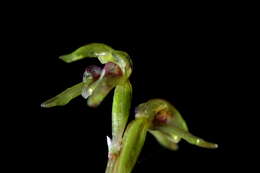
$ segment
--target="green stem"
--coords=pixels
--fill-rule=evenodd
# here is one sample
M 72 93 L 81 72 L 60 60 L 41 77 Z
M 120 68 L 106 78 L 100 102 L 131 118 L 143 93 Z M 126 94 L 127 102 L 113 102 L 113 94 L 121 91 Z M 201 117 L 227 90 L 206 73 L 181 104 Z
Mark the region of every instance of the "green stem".
M 128 79 L 127 81 L 123 82 L 116 86 L 114 93 L 113 101 L 112 114 L 112 143 L 110 147 L 109 145 L 109 156 L 106 171 L 106 173 L 111 173 L 115 170 L 115 166 L 117 162 L 120 153 L 122 140 L 124 131 L 128 120 L 131 105 L 132 95 L 132 88 L 131 84 Z

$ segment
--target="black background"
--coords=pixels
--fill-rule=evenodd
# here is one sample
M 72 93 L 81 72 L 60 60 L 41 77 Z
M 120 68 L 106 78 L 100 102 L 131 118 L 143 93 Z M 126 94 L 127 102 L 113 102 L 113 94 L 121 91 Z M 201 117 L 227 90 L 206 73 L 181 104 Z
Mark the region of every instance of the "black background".
M 63 62 L 57 57 L 71 52 L 81 46 L 93 42 L 99 42 L 107 44 L 116 49 L 126 51 L 131 56 L 134 66 L 133 73 L 130 79 L 133 86 L 133 99 L 130 120 L 134 119 L 134 107 L 152 98 L 164 98 L 173 104 L 181 113 L 193 134 L 205 139 L 219 144 L 219 148 L 214 150 L 200 148 L 189 144 L 183 141 L 179 142 L 179 150 L 175 152 L 162 148 L 151 135 L 148 134 L 144 147 L 133 172 L 172 172 L 193 170 L 200 172 L 207 172 L 211 169 L 218 171 L 232 167 L 230 162 L 232 155 L 229 140 L 235 134 L 228 120 L 238 118 L 232 111 L 231 98 L 234 94 L 232 83 L 235 78 L 233 68 L 236 61 L 232 54 L 236 48 L 234 46 L 236 31 L 233 26 L 234 16 L 227 13 L 226 9 L 219 9 L 209 8 L 205 11 L 184 9 L 177 12 L 171 9 L 145 11 L 144 8 L 139 9 L 119 9 L 111 15 L 105 7 L 102 14 L 94 10 L 90 12 L 79 11 L 73 14 L 63 11 L 59 7 L 41 10 L 35 9 L 23 17 L 23 23 L 19 23 L 19 30 L 16 40 L 22 49 L 17 54 L 17 60 L 22 59 L 21 63 L 16 64 L 19 68 L 19 89 L 23 90 L 19 106 L 18 113 L 11 118 L 17 124 L 14 138 L 16 142 L 11 144 L 16 151 L 10 156 L 21 163 L 16 166 L 20 169 L 36 172 L 43 171 L 104 172 L 106 164 L 107 155 L 106 136 L 111 136 L 111 111 L 113 91 L 109 94 L 98 108 L 90 108 L 86 106 L 86 101 L 80 97 L 75 99 L 65 106 L 46 109 L 40 107 L 41 103 L 82 80 L 82 75 L 86 66 L 93 64 L 100 65 L 97 59 L 86 59 L 69 64 Z

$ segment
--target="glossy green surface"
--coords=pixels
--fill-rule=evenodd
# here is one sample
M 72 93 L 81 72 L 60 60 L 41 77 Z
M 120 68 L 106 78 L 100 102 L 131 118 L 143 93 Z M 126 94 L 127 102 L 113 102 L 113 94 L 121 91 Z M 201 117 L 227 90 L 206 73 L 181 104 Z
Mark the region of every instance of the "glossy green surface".
M 115 88 L 113 100 L 112 113 L 112 140 L 107 136 L 108 148 L 108 159 L 106 173 L 129 173 L 132 171 L 144 144 L 147 133 L 148 132 L 156 138 L 156 139 L 162 146 L 171 150 L 175 150 L 179 149 L 177 144 L 182 139 L 196 146 L 207 148 L 218 148 L 217 144 L 211 143 L 193 135 L 189 131 L 186 123 L 176 108 L 168 102 L 162 99 L 152 99 L 139 105 L 136 109 L 135 119 L 127 125 L 131 105 L 132 95 L 132 87 L 129 78 L 132 72 L 132 62 L 128 54 L 122 51 L 112 49 L 111 47 L 101 43 L 93 43 L 81 47 L 69 54 L 61 56 L 60 59 L 68 63 L 83 59 L 84 58 L 98 58 L 101 63 L 106 65 L 103 69 L 92 66 L 84 73 L 83 81 L 71 87 L 54 97 L 41 104 L 41 106 L 47 108 L 55 106 L 64 106 L 77 96 L 82 95 L 87 101 L 88 106 L 95 107 L 101 103 L 111 90 Z
M 120 141 L 121 139 L 127 123 L 131 105 L 132 95 L 132 87 L 130 81 L 127 80 L 127 81 L 120 84 L 116 86 L 114 93 L 112 111 L 112 127 L 113 127 L 112 131 L 112 135 L 113 139 L 117 139 Z
M 179 138 L 175 139 L 177 138 L 173 138 L 167 135 L 168 134 L 162 134 L 164 133 L 158 130 L 149 130 L 149 131 L 156 139 L 159 143 L 160 144 L 164 147 L 171 150 L 177 150 L 178 148 L 178 147 L 177 143 L 179 142 Z M 178 137 L 177 134 L 176 137 Z
M 99 79 L 93 83 L 93 85 L 88 88 L 89 94 L 90 92 L 87 102 L 88 106 L 92 107 L 96 107 L 101 103 L 111 90 L 117 86 L 120 82 L 122 79 L 122 77 L 121 76 L 115 77 L 111 77 L 103 75 L 101 75 Z
M 138 118 L 129 124 L 127 129 L 123 138 L 121 153 L 116 166 L 117 170 L 116 173 L 130 173 L 134 167 L 145 141 L 146 134 L 148 129 L 148 122 L 146 118 Z
M 125 78 L 127 78 L 131 75 L 132 71 L 132 62 L 129 56 L 126 52 L 121 51 L 112 49 L 111 47 L 101 43 L 92 43 L 81 47 L 71 53 L 66 55 L 60 56 L 60 60 L 61 59 L 66 62 L 69 63 L 80 60 L 84 58 L 98 58 L 101 63 L 104 64 L 110 62 L 112 62 L 120 66 L 120 67 L 125 75 Z
M 156 128 L 156 129 L 167 134 L 174 134 L 180 137 L 185 140 L 191 144 L 201 147 L 206 148 L 213 149 L 218 147 L 218 145 L 214 143 L 208 142 L 200 138 L 193 135 L 187 131 L 186 131 L 174 126 L 163 126 Z
M 83 86 L 83 85 L 82 81 L 81 83 L 75 85 L 67 89 L 61 93 L 54 97 L 42 103 L 41 106 L 42 107 L 48 108 L 56 106 L 63 106 L 70 102 L 73 99 L 81 94 Z

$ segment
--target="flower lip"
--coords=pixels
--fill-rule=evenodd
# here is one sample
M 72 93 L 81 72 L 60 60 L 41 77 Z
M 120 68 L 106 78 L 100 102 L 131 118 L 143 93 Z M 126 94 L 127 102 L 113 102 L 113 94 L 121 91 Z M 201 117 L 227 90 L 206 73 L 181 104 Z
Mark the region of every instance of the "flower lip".
M 97 107 L 103 100 L 113 88 L 117 86 L 122 80 L 123 78 L 123 74 L 120 67 L 116 64 L 111 62 L 107 62 L 109 63 L 106 63 L 102 70 L 100 75 L 98 79 L 97 80 L 94 78 L 95 80 L 91 85 L 86 88 L 84 88 L 82 92 L 82 96 L 86 99 L 88 99 L 87 102 L 88 106 L 93 107 Z M 93 74 L 89 73 L 90 76 Z M 87 73 L 89 72 L 84 72 Z
M 156 126 L 163 125 L 163 124 L 167 124 L 169 120 L 171 117 L 171 113 L 169 111 L 165 110 L 162 110 L 158 112 L 155 116 L 153 120 L 153 124 Z
M 102 70 L 99 66 L 93 65 L 88 66 L 85 70 L 84 76 L 85 74 L 85 76 L 90 75 L 95 79 L 98 79 L 100 76 Z

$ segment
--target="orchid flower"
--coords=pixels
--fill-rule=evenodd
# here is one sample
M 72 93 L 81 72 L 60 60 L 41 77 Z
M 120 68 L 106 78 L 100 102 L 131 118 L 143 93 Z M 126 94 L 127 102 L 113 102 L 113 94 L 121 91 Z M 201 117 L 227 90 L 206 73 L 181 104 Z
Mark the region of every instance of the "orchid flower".
M 135 119 L 130 123 L 127 128 L 123 138 L 122 149 L 117 163 L 115 163 L 115 169 L 113 173 L 130 173 L 132 170 L 135 164 L 143 146 L 147 132 L 151 133 L 161 145 L 171 150 L 177 150 L 178 147 L 177 144 L 182 139 L 192 144 L 200 147 L 209 148 L 213 149 L 218 147 L 218 145 L 213 143 L 208 142 L 202 139 L 191 134 L 188 130 L 186 123 L 180 114 L 173 105 L 166 101 L 161 99 L 153 99 L 139 105 L 136 109 Z
M 73 52 L 69 54 L 61 56 L 60 59 L 68 63 L 80 60 L 84 58 L 98 58 L 101 64 L 105 64 L 102 70 L 99 66 L 92 65 L 87 67 L 83 75 L 83 81 L 67 89 L 61 93 L 54 97 L 48 100 L 41 104 L 41 106 L 47 108 L 55 106 L 61 106 L 65 105 L 78 96 L 82 95 L 87 101 L 87 105 L 91 107 L 97 107 L 103 100 L 108 94 L 111 90 L 115 88 L 113 100 L 112 113 L 112 139 L 111 143 L 109 147 L 109 156 L 116 155 L 120 151 L 123 133 L 125 129 L 129 115 L 130 108 L 131 104 L 132 94 L 132 87 L 129 78 L 132 72 L 132 62 L 129 56 L 126 52 L 115 50 L 108 46 L 104 44 L 98 43 L 92 43 L 79 48 Z M 111 165 L 109 161 L 108 165 Z M 117 158 L 113 158 L 112 160 Z
M 47 108 L 66 105 L 73 99 L 80 96 L 87 100 L 87 105 L 91 107 L 98 107 L 110 91 L 114 90 L 112 110 L 112 140 L 107 136 L 108 152 L 108 160 L 106 169 L 106 173 L 129 173 L 132 171 L 144 144 L 147 132 L 153 135 L 162 146 L 172 150 L 178 150 L 178 144 L 182 139 L 194 145 L 206 148 L 218 148 L 217 144 L 211 143 L 193 135 L 189 131 L 185 121 L 175 107 L 165 100 L 159 99 L 153 99 L 141 104 L 136 108 L 135 119 L 127 125 L 131 105 L 132 93 L 132 87 L 129 78 L 132 72 L 132 62 L 128 54 L 122 51 L 116 50 L 104 44 L 98 43 L 92 43 L 82 47 L 69 54 L 61 56 L 60 59 L 68 63 L 80 60 L 84 58 L 98 58 L 101 64 L 105 64 L 103 68 L 93 65 L 87 67 L 83 75 L 83 80 L 77 84 L 71 87 L 54 97 L 42 103 L 41 106 Z

